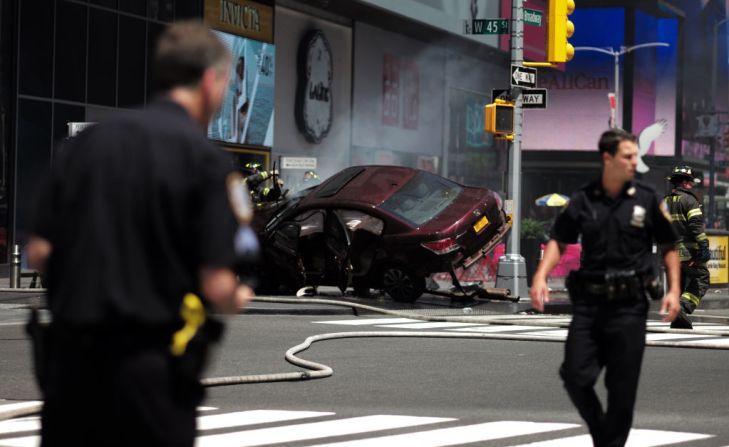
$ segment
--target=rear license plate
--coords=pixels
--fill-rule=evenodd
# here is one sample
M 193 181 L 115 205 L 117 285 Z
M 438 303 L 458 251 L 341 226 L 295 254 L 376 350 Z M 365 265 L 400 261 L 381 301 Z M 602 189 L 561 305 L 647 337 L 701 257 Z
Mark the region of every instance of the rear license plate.
M 486 216 L 484 216 L 476 222 L 473 226 L 474 231 L 478 234 L 478 233 L 486 227 L 489 223 L 489 222 Z

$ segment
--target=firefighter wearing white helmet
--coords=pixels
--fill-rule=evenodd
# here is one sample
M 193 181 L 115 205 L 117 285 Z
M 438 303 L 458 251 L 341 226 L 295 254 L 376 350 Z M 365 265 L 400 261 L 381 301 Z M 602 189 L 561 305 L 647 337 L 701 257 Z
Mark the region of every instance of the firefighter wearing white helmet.
M 676 246 L 681 262 L 681 311 L 677 317 L 671 324 L 671 328 L 692 329 L 692 323 L 688 316 L 698 307 L 709 286 L 709 272 L 706 264 L 710 257 L 709 243 L 705 231 L 705 226 L 701 204 L 692 190 L 695 184 L 701 181 L 695 177 L 692 167 L 684 165 L 674 167 L 668 179 L 672 185 L 672 191 L 664 199 L 671 215 L 673 225 L 679 235 L 679 239 Z

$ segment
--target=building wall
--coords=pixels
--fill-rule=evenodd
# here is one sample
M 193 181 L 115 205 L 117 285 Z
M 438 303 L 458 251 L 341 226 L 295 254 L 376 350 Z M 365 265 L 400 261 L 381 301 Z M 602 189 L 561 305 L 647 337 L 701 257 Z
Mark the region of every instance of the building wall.
M 17 0 L 17 82 L 14 87 L 18 94 L 11 99 L 17 113 L 13 124 L 16 181 L 14 191 L 15 211 L 8 223 L 10 239 L 22 244 L 27 239 L 34 199 L 39 185 L 44 181 L 52 162 L 54 146 L 67 135 L 67 123 L 77 121 L 97 121 L 119 110 L 126 110 L 143 105 L 154 97 L 154 89 L 149 73 L 149 60 L 156 36 L 164 29 L 165 24 L 173 20 L 202 16 L 200 2 L 177 0 L 123 0 L 98 0 L 90 3 L 73 0 L 41 0 L 32 2 Z
M 358 21 L 355 27 L 354 81 L 353 102 L 353 164 L 397 164 L 412 165 L 417 156 L 442 157 L 444 142 L 444 129 L 443 116 L 445 101 L 444 92 L 446 52 L 442 47 L 432 45 Z
M 348 27 L 279 6 L 276 10 L 275 40 L 276 46 L 277 72 L 275 95 L 275 122 L 274 147 L 272 153 L 274 161 L 280 156 L 313 157 L 317 159 L 317 172 L 323 179 L 349 165 L 350 157 L 351 131 L 352 29 Z M 333 109 L 331 127 L 326 137 L 319 143 L 309 143 L 297 126 L 295 118 L 295 110 L 297 87 L 297 54 L 300 42 L 306 33 L 314 29 L 320 29 L 326 37 L 331 48 L 333 66 L 331 96 Z M 293 187 L 298 183 L 305 170 L 291 170 L 282 172 L 283 180 Z

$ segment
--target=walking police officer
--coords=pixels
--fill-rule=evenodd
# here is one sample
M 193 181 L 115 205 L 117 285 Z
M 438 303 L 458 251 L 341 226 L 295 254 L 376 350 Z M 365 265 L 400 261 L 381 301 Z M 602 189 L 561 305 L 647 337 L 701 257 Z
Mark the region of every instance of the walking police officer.
M 602 177 L 578 190 L 552 227 L 544 256 L 534 276 L 530 294 L 533 307 L 541 312 L 549 298 L 546 277 L 557 264 L 567 244 L 576 243 L 581 239 L 583 253 L 580 270 L 569 274 L 568 287 L 573 306 L 573 315 L 565 347 L 565 357 L 560 371 L 566 390 L 588 427 L 595 446 L 624 446 L 631 428 L 641 364 L 645 345 L 646 323 L 648 309 L 647 292 L 654 298 L 661 298 L 653 277 L 651 257 L 653 240 L 661 245 L 669 282 L 669 292 L 663 298 L 660 311 L 665 314 L 664 321 L 672 321 L 679 310 L 679 262 L 674 246 L 676 236 L 662 202 L 651 187 L 634 180 L 638 151 L 635 136 L 620 129 L 612 129 L 603 133 L 599 141 L 599 150 L 602 163 Z M 607 409 L 603 408 L 593 388 L 603 367 L 606 371 L 605 383 L 608 392 Z
M 678 316 L 671 324 L 671 328 L 692 329 L 693 325 L 688 316 L 698 307 L 709 286 L 710 275 L 706 264 L 710 258 L 709 242 L 706 234 L 701 204 L 692 190 L 695 184 L 701 180 L 694 177 L 692 167 L 683 165 L 674 167 L 668 179 L 673 186 L 672 192 L 664 198 L 672 218 L 673 225 L 679 236 L 676 246 L 681 264 L 681 295 L 680 299 L 681 309 Z
M 232 208 L 240 181 L 232 181 L 231 162 L 205 138 L 205 128 L 222 101 L 230 70 L 230 52 L 212 31 L 197 22 L 179 22 L 169 27 L 160 37 L 153 61 L 157 81 L 164 94 L 143 111 L 136 111 L 96 125 L 74 137 L 55 161 L 50 183 L 40 201 L 32 239 L 27 246 L 29 264 L 45 271 L 49 290 L 48 303 L 52 318 L 45 354 L 38 363 L 43 399 L 41 446 L 95 446 L 120 445 L 193 446 L 196 433 L 196 409 L 203 396 L 199 380 L 207 336 L 214 338 L 202 305 L 223 312 L 234 312 L 252 297 L 251 289 L 238 284 L 233 269 L 237 210 Z

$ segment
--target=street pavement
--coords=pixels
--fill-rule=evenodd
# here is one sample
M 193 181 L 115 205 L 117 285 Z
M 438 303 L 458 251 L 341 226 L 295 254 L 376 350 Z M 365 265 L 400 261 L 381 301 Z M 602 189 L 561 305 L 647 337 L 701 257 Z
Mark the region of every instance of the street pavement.
M 557 373 L 564 345 L 557 340 L 526 341 L 494 338 L 503 330 L 480 339 L 438 339 L 411 335 L 423 330 L 423 322 L 395 321 L 378 316 L 244 315 L 229 317 L 224 343 L 217 349 L 207 377 L 230 377 L 289 372 L 300 369 L 285 362 L 283 352 L 313 335 L 329 332 L 396 332 L 404 337 L 360 337 L 324 341 L 299 354 L 301 358 L 330 366 L 335 374 L 324 379 L 222 386 L 210 388 L 199 419 L 198 446 L 272 445 L 292 447 L 317 446 L 362 447 L 443 446 L 516 447 L 576 447 L 590 445 L 586 428 L 567 398 Z M 726 421 L 725 350 L 660 348 L 647 347 L 630 447 L 684 446 L 689 447 L 728 447 L 729 431 Z M 28 371 L 18 360 L 27 356 L 27 344 L 20 339 L 20 326 L 0 326 L 0 349 L 4 362 L 0 396 L 15 401 L 0 401 L 0 408 L 36 398 Z M 37 445 L 39 421 L 33 416 L 0 422 L 0 446 Z M 429 326 L 427 332 L 461 334 L 486 326 L 456 324 Z M 693 378 L 688 386 L 677 386 L 677 378 Z M 550 332 L 554 329 L 537 327 L 530 330 Z M 514 327 L 509 330 L 520 333 L 528 329 Z M 604 400 L 604 391 L 600 385 L 597 391 Z M 519 318 L 544 318 L 527 314 Z
M 229 318 L 225 339 L 217 351 L 207 378 L 265 375 L 300 370 L 285 362 L 283 353 L 312 335 L 326 333 L 399 333 L 401 338 L 363 336 L 317 343 L 299 357 L 332 367 L 334 375 L 320 380 L 248 384 L 209 388 L 205 408 L 200 410 L 198 446 L 256 445 L 349 447 L 478 445 L 482 447 L 574 447 L 590 445 L 584 424 L 568 401 L 557 374 L 569 312 L 541 315 L 531 312 L 527 301 L 517 303 L 476 300 L 457 300 L 429 294 L 409 306 L 394 302 L 384 295 L 375 293 L 369 298 L 356 298 L 333 289 L 321 288 L 316 298 L 371 306 L 416 319 L 339 306 L 305 303 L 305 297 L 270 297 L 294 301 L 290 303 L 254 302 L 244 313 Z M 667 327 L 653 318 L 648 343 L 631 447 L 679 445 L 689 447 L 729 447 L 729 426 L 725 425 L 727 397 L 724 388 L 726 347 L 718 349 L 710 344 L 718 339 L 728 341 L 729 337 L 705 332 L 729 332 L 727 324 L 697 322 L 695 333 L 661 333 Z M 38 405 L 39 395 L 31 375 L 29 347 L 21 326 L 30 305 L 43 305 L 43 290 L 0 291 L 0 415 L 8 405 Z M 0 446 L 37 445 L 39 421 L 36 415 L 0 421 Z M 710 295 L 711 306 L 704 311 L 729 317 L 729 296 L 724 292 Z M 422 317 L 469 319 L 461 322 L 421 321 Z M 470 338 L 432 338 L 420 332 Z M 567 303 L 556 303 L 554 309 L 569 310 Z M 564 294 L 555 289 L 554 300 L 562 301 Z
M 428 316 L 469 315 L 476 317 L 481 315 L 533 313 L 528 297 L 523 297 L 517 302 L 496 299 L 466 298 L 459 297 L 451 298 L 437 294 L 426 293 L 414 303 L 402 303 L 393 301 L 385 293 L 373 289 L 370 297 L 366 298 L 355 297 L 350 289 L 344 293 L 333 287 L 320 287 L 315 295 L 299 297 L 295 302 L 271 302 L 253 301 L 245 311 L 251 314 L 349 315 L 365 315 L 379 312 L 365 309 L 355 309 L 345 306 L 307 302 L 311 299 L 347 302 L 397 312 L 416 313 Z M 38 288 L 30 288 L 31 278 L 22 278 L 21 288 L 9 288 L 9 278 L 0 277 L 0 309 L 11 312 L 0 315 L 0 322 L 5 318 L 15 318 L 13 314 L 27 314 L 26 309 L 31 306 L 41 307 L 45 306 L 46 290 Z M 729 288 L 711 288 L 703 298 L 701 305 L 690 317 L 695 322 L 729 324 Z M 545 306 L 545 314 L 570 315 L 571 308 L 563 282 L 559 278 L 551 279 L 551 302 Z M 660 319 L 657 313 L 658 302 L 651 302 L 651 318 Z M 484 283 L 483 287 L 494 287 L 494 283 Z M 296 297 L 282 296 L 281 298 L 289 301 Z M 278 297 L 266 297 L 270 300 L 274 300 Z

